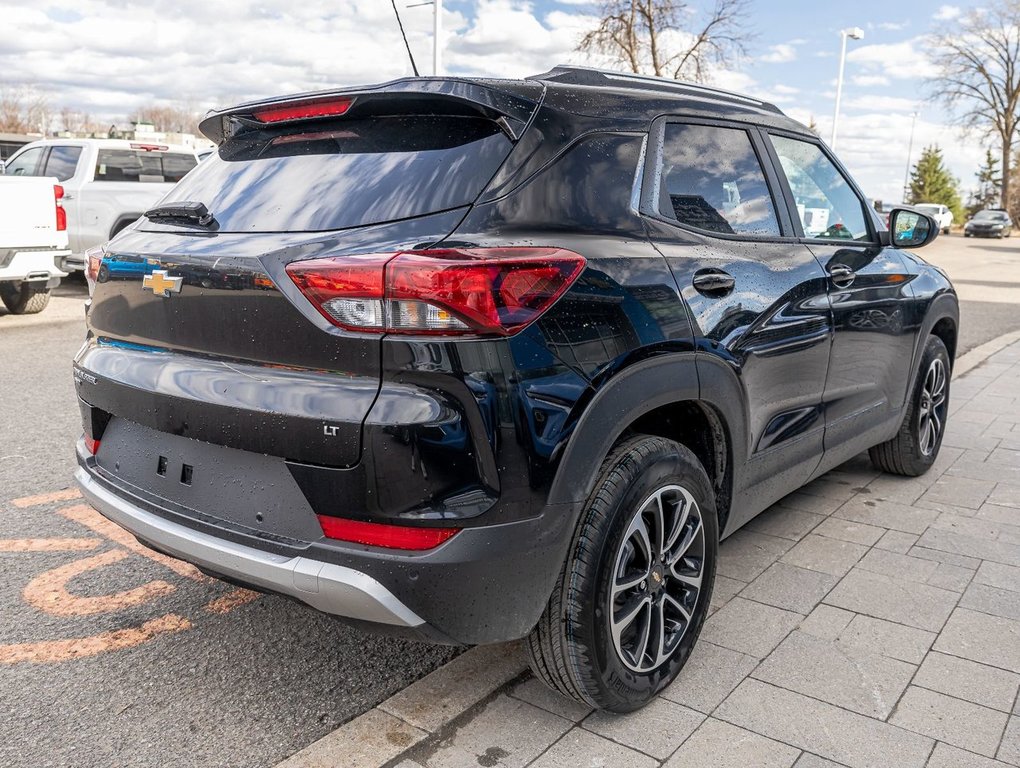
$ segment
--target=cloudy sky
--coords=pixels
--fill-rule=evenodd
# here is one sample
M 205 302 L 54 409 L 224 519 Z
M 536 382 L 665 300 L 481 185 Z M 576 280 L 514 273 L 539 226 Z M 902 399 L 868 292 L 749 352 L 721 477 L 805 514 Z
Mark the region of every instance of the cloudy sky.
M 105 120 L 122 121 L 134 109 L 145 104 L 186 102 L 203 109 L 249 98 L 385 80 L 412 73 L 388 0 L 176 0 L 156 3 L 143 0 L 0 0 L 0 85 L 29 85 L 46 94 L 55 111 L 67 105 Z M 747 28 L 754 34 L 746 59 L 715 75 L 716 85 L 770 99 L 804 123 L 813 117 L 826 140 L 831 127 L 841 28 L 862 26 L 865 39 L 850 42 L 838 143 L 839 154 L 870 196 L 890 201 L 900 200 L 913 112 L 918 111 L 912 158 L 927 144 L 938 143 L 965 190 L 970 188 L 984 151 L 981 136 L 962 136 L 923 83 L 931 68 L 925 56 L 924 37 L 934 30 L 951 30 L 969 1 L 949 5 L 927 0 L 751 0 Z M 445 0 L 444 63 L 447 73 L 519 76 L 545 71 L 558 62 L 590 63 L 574 50 L 579 36 L 594 24 L 593 6 L 584 0 Z M 410 7 L 421 0 L 398 0 L 418 66 L 427 75 L 431 66 L 431 6 Z M 704 7 L 711 0 L 691 0 L 694 7 Z

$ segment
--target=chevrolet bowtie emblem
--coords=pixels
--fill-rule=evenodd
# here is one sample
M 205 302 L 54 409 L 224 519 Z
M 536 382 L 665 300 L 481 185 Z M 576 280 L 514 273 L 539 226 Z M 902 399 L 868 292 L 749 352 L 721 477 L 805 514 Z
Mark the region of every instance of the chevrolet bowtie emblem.
M 168 298 L 171 293 L 180 293 L 183 282 L 183 277 L 176 276 L 171 278 L 165 270 L 155 270 L 144 277 L 142 283 L 143 289 L 151 289 L 154 294 L 161 295 Z

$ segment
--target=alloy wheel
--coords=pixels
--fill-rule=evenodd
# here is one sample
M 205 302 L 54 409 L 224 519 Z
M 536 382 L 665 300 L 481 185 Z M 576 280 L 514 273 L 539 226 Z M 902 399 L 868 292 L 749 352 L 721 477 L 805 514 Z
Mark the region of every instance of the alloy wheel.
M 705 555 L 705 535 L 699 506 L 689 491 L 679 485 L 668 485 L 659 489 L 645 499 L 632 516 L 616 554 L 609 596 L 609 626 L 615 649 L 624 665 L 635 672 L 650 673 L 671 657 L 691 625 L 702 587 Z
M 932 362 L 925 376 L 920 397 L 918 431 L 920 451 L 924 456 L 931 456 L 937 446 L 946 421 L 947 400 L 947 386 L 948 378 L 945 364 L 941 358 L 936 358 Z

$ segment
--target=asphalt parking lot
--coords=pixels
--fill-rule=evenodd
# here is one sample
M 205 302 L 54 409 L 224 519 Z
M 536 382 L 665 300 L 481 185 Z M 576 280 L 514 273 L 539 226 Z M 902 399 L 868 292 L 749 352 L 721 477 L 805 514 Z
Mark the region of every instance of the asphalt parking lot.
M 72 444 L 80 429 L 70 375 L 70 360 L 81 341 L 84 282 L 71 281 L 62 286 L 45 312 L 28 318 L 0 314 L 0 562 L 0 610 L 5 619 L 0 625 L 0 765 L 150 766 L 177 765 L 271 766 L 453 657 L 457 650 L 367 636 L 281 598 L 258 596 L 201 577 L 190 568 L 147 552 L 91 511 L 69 486 L 73 467 Z M 939 240 L 923 253 L 953 276 L 963 302 L 960 353 L 1020 327 L 1020 241 L 977 241 L 955 236 Z

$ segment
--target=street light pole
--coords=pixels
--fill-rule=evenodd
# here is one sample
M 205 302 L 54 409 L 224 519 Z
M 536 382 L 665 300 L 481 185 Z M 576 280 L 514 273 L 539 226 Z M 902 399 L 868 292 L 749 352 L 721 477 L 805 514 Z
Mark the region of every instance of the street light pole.
M 433 62 L 433 74 L 437 77 L 441 75 L 442 67 L 442 42 L 441 38 L 442 34 L 442 0 L 434 0 L 434 16 L 433 25 L 434 39 Z
M 864 31 L 858 27 L 840 30 L 841 40 L 841 48 L 837 81 L 836 89 L 835 108 L 830 141 L 830 148 L 835 149 L 836 144 L 842 89 L 843 84 L 847 42 L 848 37 L 857 40 L 863 39 Z
M 912 146 L 916 121 L 919 113 L 915 111 L 911 113 L 912 120 L 907 155 L 903 189 L 903 202 L 906 203 L 909 192 L 909 185 L 910 163 L 912 151 Z

